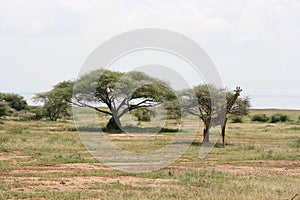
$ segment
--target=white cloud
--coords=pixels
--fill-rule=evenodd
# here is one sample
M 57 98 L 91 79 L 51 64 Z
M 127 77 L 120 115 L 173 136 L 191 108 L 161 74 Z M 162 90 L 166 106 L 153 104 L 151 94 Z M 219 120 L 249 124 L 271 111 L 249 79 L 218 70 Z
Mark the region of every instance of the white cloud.
M 300 2 L 296 0 L 226 0 L 168 0 L 164 1 L 154 0 L 135 0 L 131 1 L 117 0 L 39 0 L 1 0 L 0 5 L 0 67 L 5 69 L 8 74 L 5 78 L 5 85 L 1 85 L 0 90 L 6 90 L 23 91 L 32 88 L 31 90 L 41 90 L 49 87 L 59 79 L 69 78 L 71 73 L 67 70 L 78 70 L 85 58 L 97 45 L 116 34 L 133 29 L 147 27 L 165 28 L 177 31 L 190 37 L 204 47 L 217 65 L 226 86 L 233 87 L 239 82 L 245 86 L 249 93 L 290 93 L 298 89 L 289 85 L 299 85 L 298 75 L 300 62 L 298 54 L 300 43 Z M 20 70 L 21 67 L 29 68 L 33 71 L 38 71 L 43 67 L 47 73 L 48 78 L 42 75 L 44 82 L 39 84 L 29 80 L 21 84 L 14 84 L 14 80 L 21 79 L 25 75 L 29 76 L 32 74 L 24 70 Z M 15 71 L 22 71 L 21 75 L 16 75 Z M 284 80 L 280 83 L 275 81 L 279 79 Z M 282 68 L 286 69 L 283 73 Z

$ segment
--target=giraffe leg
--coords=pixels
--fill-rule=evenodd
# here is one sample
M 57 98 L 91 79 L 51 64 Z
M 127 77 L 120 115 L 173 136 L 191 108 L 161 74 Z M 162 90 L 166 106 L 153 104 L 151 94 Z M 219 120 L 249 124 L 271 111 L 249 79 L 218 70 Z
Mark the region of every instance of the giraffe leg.
M 225 147 L 225 132 L 226 126 L 227 118 L 226 118 L 222 127 L 222 137 L 223 147 Z

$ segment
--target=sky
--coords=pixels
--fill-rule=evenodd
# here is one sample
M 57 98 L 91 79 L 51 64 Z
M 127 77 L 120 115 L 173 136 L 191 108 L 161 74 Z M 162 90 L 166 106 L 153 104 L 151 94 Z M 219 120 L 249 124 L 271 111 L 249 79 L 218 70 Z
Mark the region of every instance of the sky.
M 300 60 L 299 52 L 300 42 L 300 0 L 294 0 L 209 0 L 167 0 L 163 1 L 155 0 L 54 0 L 0 0 L 0 67 L 1 71 L 0 92 L 11 92 L 23 94 L 30 94 L 48 91 L 57 83 L 64 80 L 73 80 L 77 77 L 83 63 L 93 50 L 102 43 L 112 37 L 124 32 L 141 28 L 161 28 L 175 31 L 188 37 L 196 42 L 203 48 L 214 63 L 221 77 L 224 86 L 230 89 L 240 85 L 243 89 L 242 95 L 249 95 L 252 100 L 252 106 L 256 108 L 287 108 L 300 109 L 300 92 L 299 88 Z

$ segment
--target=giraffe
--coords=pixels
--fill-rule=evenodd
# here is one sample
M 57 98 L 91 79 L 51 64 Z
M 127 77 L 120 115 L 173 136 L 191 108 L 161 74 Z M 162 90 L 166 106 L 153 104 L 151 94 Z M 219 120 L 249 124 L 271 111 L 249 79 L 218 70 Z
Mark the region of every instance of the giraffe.
M 227 119 L 226 115 L 229 113 L 235 102 L 240 94 L 240 92 L 243 90 L 239 87 L 236 87 L 235 91 L 234 89 L 235 94 L 229 99 L 229 101 L 218 110 L 207 116 L 204 121 L 205 127 L 203 131 L 204 135 L 203 141 L 204 143 L 209 142 L 209 129 L 218 125 L 221 125 L 221 129 L 223 146 L 224 148 L 225 144 L 225 131 Z

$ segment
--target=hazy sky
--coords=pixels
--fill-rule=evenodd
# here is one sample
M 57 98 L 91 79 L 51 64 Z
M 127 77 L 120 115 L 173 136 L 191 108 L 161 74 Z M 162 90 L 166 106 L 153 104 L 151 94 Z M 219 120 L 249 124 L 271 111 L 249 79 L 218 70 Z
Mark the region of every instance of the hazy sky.
M 300 108 L 300 77 L 300 0 L 294 0 L 200 0 L 133 0 L 129 1 L 119 0 L 0 0 L 0 64 L 1 68 L 0 91 L 4 92 L 33 93 L 46 91 L 59 81 L 75 78 L 88 55 L 100 44 L 111 37 L 123 32 L 139 28 L 161 28 L 173 30 L 183 34 L 194 40 L 204 49 L 214 62 L 226 87 L 233 88 L 238 85 L 243 88 L 243 94 L 253 96 L 253 106 L 258 107 Z

